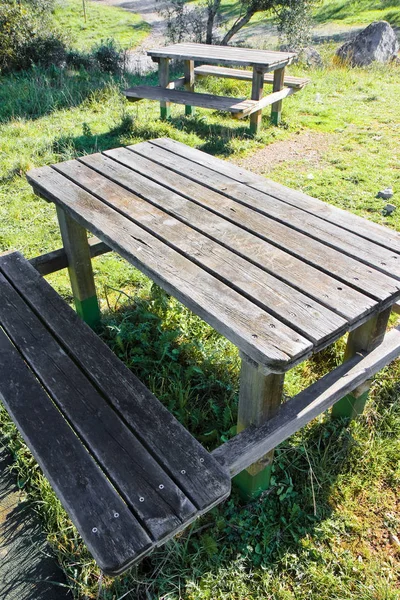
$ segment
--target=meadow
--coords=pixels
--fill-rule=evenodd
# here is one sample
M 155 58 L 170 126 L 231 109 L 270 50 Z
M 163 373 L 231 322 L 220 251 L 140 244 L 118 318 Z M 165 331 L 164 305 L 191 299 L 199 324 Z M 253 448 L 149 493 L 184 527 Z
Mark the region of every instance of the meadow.
M 400 362 L 379 373 L 364 414 L 354 422 L 333 422 L 324 414 L 277 448 L 271 489 L 256 500 L 245 504 L 236 493 L 223 505 L 213 510 L 132 570 L 115 580 L 103 578 L 3 409 L 0 413 L 1 441 L 13 451 L 15 475 L 24 497 L 40 514 L 45 531 L 76 598 L 155 600 L 398 600 L 400 584 L 400 549 L 394 540 L 400 529 L 399 487 L 400 483 Z M 323 46 L 324 69 L 310 70 L 300 65 L 291 68 L 291 74 L 311 76 L 312 84 L 285 102 L 281 127 L 271 126 L 266 111 L 260 135 L 251 138 L 246 121 L 238 122 L 222 114 L 199 109 L 193 117 L 184 117 L 182 107 L 173 106 L 171 122 L 160 122 L 157 103 L 143 102 L 128 106 L 120 90 L 140 81 L 135 75 L 114 76 L 82 70 L 38 69 L 0 77 L 0 250 L 17 249 L 29 258 L 61 246 L 54 207 L 34 196 L 24 176 L 29 168 L 165 135 L 230 161 L 240 161 L 277 142 L 290 143 L 306 133 L 318 136 L 317 160 L 310 163 L 301 153 L 267 169 L 270 178 L 395 229 L 400 229 L 400 209 L 385 217 L 383 201 L 375 197 L 382 187 L 393 186 L 396 205 L 400 187 L 400 66 L 374 66 L 363 69 L 348 69 L 335 64 L 332 45 Z M 239 363 L 236 349 L 216 332 L 113 253 L 94 259 L 95 277 L 103 315 L 100 336 L 207 448 L 214 448 L 235 433 Z M 285 393 L 291 396 L 340 362 L 345 340 L 341 341 L 288 374 Z M 248 84 L 223 80 L 205 80 L 199 89 L 230 95 L 248 94 Z M 68 302 L 72 298 L 66 272 L 49 276 L 50 282 Z M 154 74 L 142 79 L 157 83 Z

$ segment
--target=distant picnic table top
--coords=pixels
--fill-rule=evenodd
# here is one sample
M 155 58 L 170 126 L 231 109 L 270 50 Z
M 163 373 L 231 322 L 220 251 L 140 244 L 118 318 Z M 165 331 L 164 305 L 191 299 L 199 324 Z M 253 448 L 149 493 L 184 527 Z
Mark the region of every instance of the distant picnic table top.
M 179 43 L 170 45 L 165 47 L 147 50 L 147 54 L 154 59 L 161 58 L 166 58 L 201 61 L 209 63 L 244 66 L 263 67 L 266 69 L 274 69 L 289 64 L 296 55 L 295 53 L 252 49 L 248 48 L 190 43 Z
M 36 193 L 60 206 L 77 221 L 234 343 L 248 357 L 271 372 L 284 372 L 396 302 L 400 297 L 400 234 L 221 160 L 169 139 L 158 139 L 91 155 L 32 171 L 27 175 Z

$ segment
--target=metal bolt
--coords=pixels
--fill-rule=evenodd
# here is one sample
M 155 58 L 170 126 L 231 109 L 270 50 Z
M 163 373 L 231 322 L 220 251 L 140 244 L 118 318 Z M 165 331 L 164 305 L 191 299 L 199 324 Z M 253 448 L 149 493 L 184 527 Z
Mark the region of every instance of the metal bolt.
M 92 531 L 93 533 L 97 533 L 98 531 L 97 527 L 93 527 Z
M 159 487 L 160 490 L 164 489 L 164 485 L 162 484 L 160 484 Z
M 186 472 L 183 468 L 181 471 L 182 476 L 183 475 L 187 474 L 186 473 Z
M 118 512 L 114 512 L 114 518 L 118 518 L 119 517 L 119 513 Z
M 139 500 L 140 502 L 144 502 L 144 497 L 140 497 Z
M 203 463 L 204 463 L 204 458 L 200 458 L 200 462 Z

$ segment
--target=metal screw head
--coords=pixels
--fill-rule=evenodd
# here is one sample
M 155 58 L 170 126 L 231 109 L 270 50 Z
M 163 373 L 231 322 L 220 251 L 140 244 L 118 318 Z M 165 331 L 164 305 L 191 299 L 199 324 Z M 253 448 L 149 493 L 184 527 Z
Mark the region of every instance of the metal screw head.
M 92 529 L 92 533 L 97 533 L 98 531 L 97 527 L 93 527 Z
M 119 517 L 119 513 L 118 512 L 114 512 L 114 518 L 118 518 Z
M 144 502 L 144 497 L 139 497 L 139 501 L 142 502 Z
M 200 459 L 200 463 L 204 463 L 204 458 L 200 458 L 199 461 Z
M 182 475 L 185 475 L 186 474 L 186 470 L 182 469 L 181 472 Z
M 164 489 L 164 485 L 162 484 L 160 484 L 159 487 L 160 490 Z

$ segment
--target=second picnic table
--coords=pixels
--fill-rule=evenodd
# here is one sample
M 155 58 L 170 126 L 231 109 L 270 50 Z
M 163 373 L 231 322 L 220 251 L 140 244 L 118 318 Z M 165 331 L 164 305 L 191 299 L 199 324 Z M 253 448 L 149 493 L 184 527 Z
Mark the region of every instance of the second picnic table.
M 308 78 L 292 77 L 285 77 L 285 68 L 295 59 L 296 53 L 260 50 L 246 48 L 190 43 L 180 43 L 164 47 L 150 50 L 146 53 L 159 65 L 159 87 L 140 85 L 126 90 L 125 95 L 129 101 L 134 102 L 146 98 L 160 101 L 162 119 L 170 118 L 170 102 L 186 105 L 185 111 L 187 115 L 193 114 L 193 106 L 231 112 L 235 118 L 242 118 L 250 115 L 250 128 L 252 133 L 257 133 L 261 123 L 262 109 L 272 104 L 271 118 L 274 124 L 278 124 L 281 118 L 282 100 L 288 96 L 303 88 L 308 82 Z M 252 81 L 251 99 L 222 96 L 194 92 L 195 77 L 205 76 L 213 76 Z M 184 77 L 170 82 L 169 67 L 171 59 L 184 61 Z M 263 97 L 263 87 L 265 83 L 273 85 L 273 92 Z M 253 71 L 242 69 L 242 67 L 251 67 Z M 176 90 L 184 85 L 185 91 Z M 195 67 L 195 62 L 205 63 Z M 241 67 L 240 69 L 229 68 L 231 66 Z

